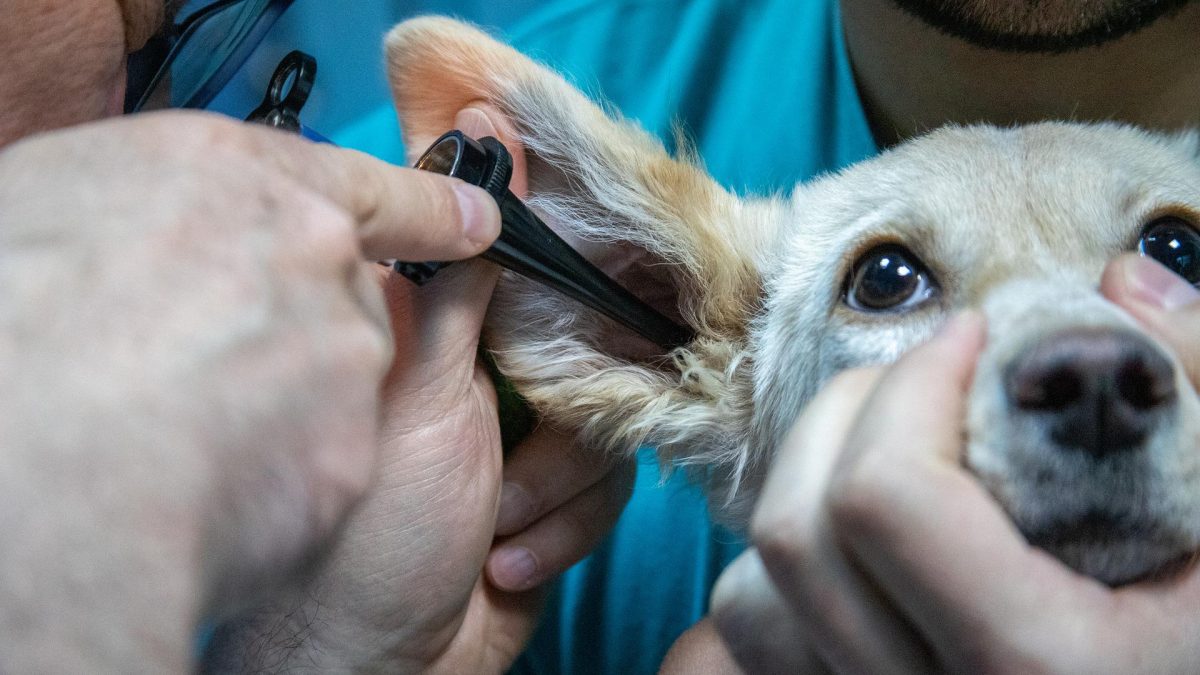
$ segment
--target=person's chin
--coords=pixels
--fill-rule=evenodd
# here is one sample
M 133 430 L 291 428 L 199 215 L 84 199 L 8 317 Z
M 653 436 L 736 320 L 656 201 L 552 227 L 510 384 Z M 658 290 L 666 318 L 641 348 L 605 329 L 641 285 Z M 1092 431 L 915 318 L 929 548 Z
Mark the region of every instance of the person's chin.
M 1054 10 L 1053 3 L 1036 3 L 1026 0 L 1028 9 L 1021 18 L 1000 12 L 989 12 L 989 0 L 892 0 L 897 7 L 939 31 L 985 49 L 1029 53 L 1059 53 L 1076 51 L 1109 43 L 1144 29 L 1163 17 L 1177 12 L 1194 0 L 1128 0 L 1105 10 L 1084 14 Z

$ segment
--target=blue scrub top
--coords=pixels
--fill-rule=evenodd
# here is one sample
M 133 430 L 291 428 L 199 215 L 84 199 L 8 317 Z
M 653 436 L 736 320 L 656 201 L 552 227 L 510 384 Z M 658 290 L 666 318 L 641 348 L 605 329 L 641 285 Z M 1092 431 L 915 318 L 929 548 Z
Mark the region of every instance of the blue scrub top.
M 350 4 L 299 0 L 215 106 L 243 116 L 254 105 L 275 63 L 291 48 L 302 48 L 317 57 L 321 71 L 304 121 L 342 145 L 358 148 L 399 164 L 404 156 L 381 65 L 379 39 L 390 25 L 416 13 L 446 13 L 477 21 L 528 54 L 559 69 L 586 92 L 603 97 L 671 145 L 673 124 L 679 123 L 693 139 L 707 168 L 720 183 L 744 195 L 786 192 L 799 181 L 840 168 L 877 152 L 854 87 L 834 0 L 575 0 L 487 2 L 394 2 L 363 0 Z M 678 473 L 664 479 L 650 451 L 641 452 L 635 494 L 612 533 L 591 556 L 571 569 L 554 588 L 545 618 L 526 653 L 513 668 L 514 673 L 654 673 L 672 642 L 706 612 L 709 591 L 723 567 L 745 547 L 737 536 L 709 522 L 703 496 Z

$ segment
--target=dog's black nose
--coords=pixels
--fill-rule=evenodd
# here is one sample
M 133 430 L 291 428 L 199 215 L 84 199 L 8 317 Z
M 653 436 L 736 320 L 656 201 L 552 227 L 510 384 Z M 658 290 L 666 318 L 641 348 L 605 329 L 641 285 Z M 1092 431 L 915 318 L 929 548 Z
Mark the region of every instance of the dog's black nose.
M 1078 328 L 1053 334 L 1016 359 L 1007 371 L 1005 384 L 1010 403 L 1021 411 L 1041 417 L 1051 440 L 1062 447 L 1081 449 L 1098 457 L 1139 447 L 1158 421 L 1159 413 L 1173 406 L 1176 396 L 1173 367 L 1161 351 L 1145 338 L 1133 332 L 1103 328 Z

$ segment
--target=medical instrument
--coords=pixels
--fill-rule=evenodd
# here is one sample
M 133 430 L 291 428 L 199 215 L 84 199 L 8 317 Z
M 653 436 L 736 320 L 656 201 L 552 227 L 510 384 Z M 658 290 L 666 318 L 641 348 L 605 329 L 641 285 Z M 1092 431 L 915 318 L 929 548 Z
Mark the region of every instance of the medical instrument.
M 512 157 L 501 142 L 491 136 L 476 140 L 455 129 L 439 137 L 415 163 L 416 168 L 455 177 L 484 189 L 496 200 L 501 212 L 502 224 L 499 239 L 480 256 L 554 289 L 598 311 L 665 349 L 670 349 L 687 344 L 695 337 L 693 332 L 669 319 L 634 296 L 588 261 L 555 233 L 507 188 L 512 175 Z M 393 264 L 396 271 L 418 284 L 423 284 L 446 263 L 415 263 L 399 261 Z
M 279 63 L 269 81 L 266 93 L 260 105 L 246 117 L 245 121 L 259 123 L 295 133 L 317 142 L 332 144 L 329 139 L 302 123 L 300 113 L 307 101 L 314 85 L 317 72 L 317 62 L 315 58 L 298 49 L 286 55 Z
M 634 296 L 588 261 L 555 233 L 508 189 L 512 174 L 512 158 L 501 142 L 491 136 L 476 140 L 454 129 L 438 138 L 415 163 L 416 168 L 458 178 L 486 190 L 499 206 L 502 222 L 500 235 L 481 257 L 547 286 L 596 310 L 667 350 L 689 343 L 695 336 L 691 330 L 669 319 Z M 280 62 L 270 80 L 263 103 L 246 119 L 302 134 L 313 141 L 331 142 L 302 124 L 300 115 L 315 81 L 317 66 L 315 58 L 295 50 Z M 395 261 L 391 264 L 394 270 L 419 286 L 423 284 L 448 263 Z

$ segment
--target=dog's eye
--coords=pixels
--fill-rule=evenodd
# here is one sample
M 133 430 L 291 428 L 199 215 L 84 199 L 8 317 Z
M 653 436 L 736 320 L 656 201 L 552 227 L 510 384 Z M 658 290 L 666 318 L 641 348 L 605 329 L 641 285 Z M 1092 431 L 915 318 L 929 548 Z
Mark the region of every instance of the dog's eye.
M 934 295 L 936 288 L 931 280 L 931 276 L 916 256 L 902 247 L 890 244 L 871 249 L 857 261 L 848 280 L 845 301 L 849 307 L 861 311 L 874 312 L 909 308 L 918 305 Z
M 1200 234 L 1184 220 L 1173 216 L 1166 216 L 1153 221 L 1144 228 L 1138 244 L 1139 253 L 1155 260 L 1193 284 L 1200 285 Z

